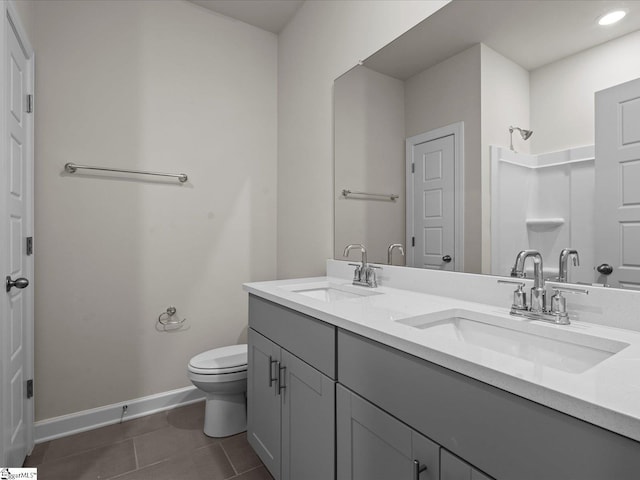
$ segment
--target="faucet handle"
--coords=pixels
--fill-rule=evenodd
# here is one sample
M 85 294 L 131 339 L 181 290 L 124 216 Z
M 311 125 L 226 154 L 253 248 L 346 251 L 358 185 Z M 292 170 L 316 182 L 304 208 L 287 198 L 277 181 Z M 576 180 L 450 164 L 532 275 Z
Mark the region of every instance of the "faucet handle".
M 366 278 L 365 280 L 368 286 L 374 288 L 378 286 L 376 273 L 375 270 L 378 269 L 382 269 L 382 267 L 368 264 L 365 274 Z
M 589 291 L 585 289 L 570 287 L 559 286 L 551 285 L 551 289 L 555 292 L 552 298 L 552 313 L 562 312 L 566 311 L 566 301 L 562 294 L 563 293 L 577 294 L 588 295 Z
M 362 278 L 363 273 L 361 268 L 361 264 L 352 263 L 348 263 L 349 266 L 351 266 L 355 267 L 353 278 L 353 283 L 360 282 Z
M 578 294 L 587 295 L 589 294 L 589 290 L 580 288 L 559 286 L 550 285 L 550 286 L 555 292 L 559 294 L 561 292 L 565 293 Z
M 555 286 L 550 286 L 554 292 L 551 301 L 551 314 L 556 315 L 559 320 L 555 323 L 568 324 L 568 314 L 566 306 L 566 298 L 562 296 L 562 293 L 581 294 L 588 295 L 589 291 L 585 289 Z
M 525 283 L 520 281 L 504 280 L 497 280 L 497 283 L 502 284 L 512 284 L 517 285 L 516 289 L 513 293 L 513 298 L 512 309 L 519 310 L 527 310 L 526 294 L 523 290 Z

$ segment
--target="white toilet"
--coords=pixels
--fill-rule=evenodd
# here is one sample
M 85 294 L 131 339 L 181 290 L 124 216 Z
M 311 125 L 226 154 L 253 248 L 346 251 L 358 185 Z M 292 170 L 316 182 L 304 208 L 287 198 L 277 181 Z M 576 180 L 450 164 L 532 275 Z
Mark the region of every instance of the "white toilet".
M 188 376 L 195 386 L 206 393 L 204 432 L 209 437 L 224 437 L 236 434 L 246 430 L 246 401 L 247 379 L 247 344 L 242 344 L 218 348 L 204 352 L 193 357 L 188 364 Z

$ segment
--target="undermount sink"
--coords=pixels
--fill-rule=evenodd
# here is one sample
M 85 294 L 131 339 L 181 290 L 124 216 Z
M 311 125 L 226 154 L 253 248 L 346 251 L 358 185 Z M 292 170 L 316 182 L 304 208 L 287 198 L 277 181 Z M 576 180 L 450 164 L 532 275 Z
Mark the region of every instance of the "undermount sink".
M 581 373 L 598 364 L 627 347 L 625 343 L 541 325 L 460 309 L 453 309 L 401 320 L 397 322 L 423 330 L 442 339 L 450 345 L 466 346 L 485 349 L 536 365 L 555 369 L 570 373 Z
M 333 302 L 357 298 L 367 297 L 380 294 L 380 292 L 365 290 L 364 287 L 355 287 L 348 285 L 340 285 L 327 282 L 318 282 L 309 284 L 284 286 L 280 287 L 292 292 L 308 297 L 327 302 Z

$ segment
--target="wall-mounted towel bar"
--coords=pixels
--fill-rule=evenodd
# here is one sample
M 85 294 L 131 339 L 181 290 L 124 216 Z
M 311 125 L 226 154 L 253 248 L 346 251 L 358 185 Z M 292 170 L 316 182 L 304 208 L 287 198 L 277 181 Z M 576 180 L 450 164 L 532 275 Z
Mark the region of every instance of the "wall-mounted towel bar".
M 188 179 L 187 175 L 183 173 L 176 174 L 156 172 L 141 171 L 137 170 L 121 169 L 102 167 L 91 166 L 83 165 L 79 165 L 72 163 L 68 163 L 64 166 L 66 173 L 75 173 L 79 169 L 95 170 L 104 171 L 124 173 L 128 173 L 146 175 L 160 176 L 176 178 L 182 183 L 186 182 Z
M 372 197 L 380 199 L 387 199 L 391 201 L 395 201 L 400 196 L 396 194 L 381 194 L 375 193 L 359 192 L 353 191 L 346 189 L 342 189 L 342 194 L 346 199 L 350 196 L 359 196 Z

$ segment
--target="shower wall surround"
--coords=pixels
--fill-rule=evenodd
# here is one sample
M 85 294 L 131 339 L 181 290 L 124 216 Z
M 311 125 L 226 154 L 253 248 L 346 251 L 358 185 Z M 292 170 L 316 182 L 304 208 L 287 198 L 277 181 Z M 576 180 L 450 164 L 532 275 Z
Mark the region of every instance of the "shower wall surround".
M 537 249 L 543 255 L 545 276 L 558 277 L 558 260 L 561 249 L 570 247 L 579 250 L 580 266 L 570 266 L 568 279 L 573 282 L 593 282 L 594 249 L 595 162 L 593 145 L 551 153 L 535 155 L 512 152 L 508 148 L 491 146 L 491 212 L 492 275 L 508 275 L 518 252 L 525 249 Z

